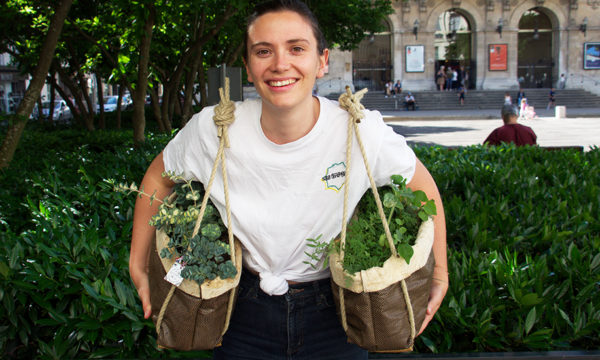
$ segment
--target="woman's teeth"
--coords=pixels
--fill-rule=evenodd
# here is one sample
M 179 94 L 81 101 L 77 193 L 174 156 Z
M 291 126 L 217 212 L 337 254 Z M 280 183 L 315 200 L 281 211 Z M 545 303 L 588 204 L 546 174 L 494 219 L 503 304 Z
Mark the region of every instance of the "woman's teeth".
M 269 84 L 270 86 L 279 87 L 285 86 L 296 82 L 296 80 L 294 79 L 287 79 L 289 80 L 277 81 L 270 81 Z

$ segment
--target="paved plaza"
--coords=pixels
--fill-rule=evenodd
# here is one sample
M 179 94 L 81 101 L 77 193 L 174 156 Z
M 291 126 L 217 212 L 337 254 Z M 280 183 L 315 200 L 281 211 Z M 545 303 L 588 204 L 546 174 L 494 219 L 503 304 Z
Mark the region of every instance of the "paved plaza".
M 478 111 L 458 111 L 454 112 L 434 111 L 423 112 L 415 111 L 383 113 L 386 123 L 394 127 L 395 131 L 405 136 L 409 143 L 428 145 L 457 146 L 464 146 L 481 144 L 491 131 L 503 125 L 500 115 L 500 111 L 486 110 Z M 552 109 L 538 112 L 539 116 L 531 120 L 520 120 L 519 122 L 532 128 L 536 134 L 538 145 L 546 147 L 565 146 L 583 146 L 585 151 L 589 151 L 593 147 L 600 147 L 600 108 L 594 109 L 572 109 L 566 118 L 558 118 L 552 114 Z

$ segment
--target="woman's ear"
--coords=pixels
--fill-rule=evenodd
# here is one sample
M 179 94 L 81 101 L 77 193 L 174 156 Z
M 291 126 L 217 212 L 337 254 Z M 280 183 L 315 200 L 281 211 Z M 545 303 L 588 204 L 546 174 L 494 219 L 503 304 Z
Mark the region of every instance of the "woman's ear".
M 246 71 L 247 74 L 247 78 L 249 82 L 253 83 L 253 81 L 251 73 L 249 70 L 248 64 L 246 59 L 244 58 L 242 58 Z
M 328 72 L 329 68 L 328 60 L 329 54 L 329 50 L 324 48 L 323 53 L 323 54 L 319 56 L 319 67 L 316 78 L 320 78 L 322 77 Z

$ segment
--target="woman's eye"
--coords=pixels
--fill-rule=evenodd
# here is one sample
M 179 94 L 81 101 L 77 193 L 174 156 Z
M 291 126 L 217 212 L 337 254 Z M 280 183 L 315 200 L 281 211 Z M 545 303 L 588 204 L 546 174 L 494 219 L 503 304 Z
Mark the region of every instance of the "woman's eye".
M 259 56 L 266 56 L 270 54 L 270 51 L 267 49 L 261 49 L 256 52 L 256 54 Z
M 295 46 L 297 47 L 293 47 L 292 50 L 293 53 L 300 53 L 304 51 L 304 48 L 299 46 Z

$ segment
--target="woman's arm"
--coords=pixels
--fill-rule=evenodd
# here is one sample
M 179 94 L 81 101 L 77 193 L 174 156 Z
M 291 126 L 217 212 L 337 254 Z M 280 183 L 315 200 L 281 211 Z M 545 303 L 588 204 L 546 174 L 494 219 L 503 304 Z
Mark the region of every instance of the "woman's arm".
M 428 306 L 427 307 L 426 316 L 419 332 L 422 333 L 439 308 L 448 289 L 448 281 L 446 241 L 446 231 L 445 218 L 442 200 L 440 194 L 433 178 L 423 164 L 417 158 L 417 161 L 415 173 L 411 181 L 407 186 L 413 190 L 421 190 L 425 192 L 428 198 L 433 199 L 436 205 L 437 215 L 433 217 L 434 221 L 434 235 L 433 252 L 435 260 L 435 267 L 433 273 L 433 279 Z
M 144 318 L 149 318 L 151 314 L 150 292 L 149 288 L 148 271 L 148 265 L 151 245 L 155 238 L 155 227 L 148 224 L 152 216 L 157 213 L 160 202 L 155 200 L 150 205 L 150 197 L 145 195 L 137 198 L 135 205 L 132 234 L 132 239 L 129 263 L 130 274 L 142 303 L 144 314 Z M 147 170 L 140 186 L 140 190 L 149 195 L 155 194 L 156 199 L 162 200 L 171 193 L 174 183 L 167 177 L 163 177 L 164 167 L 162 151 L 153 161 Z

